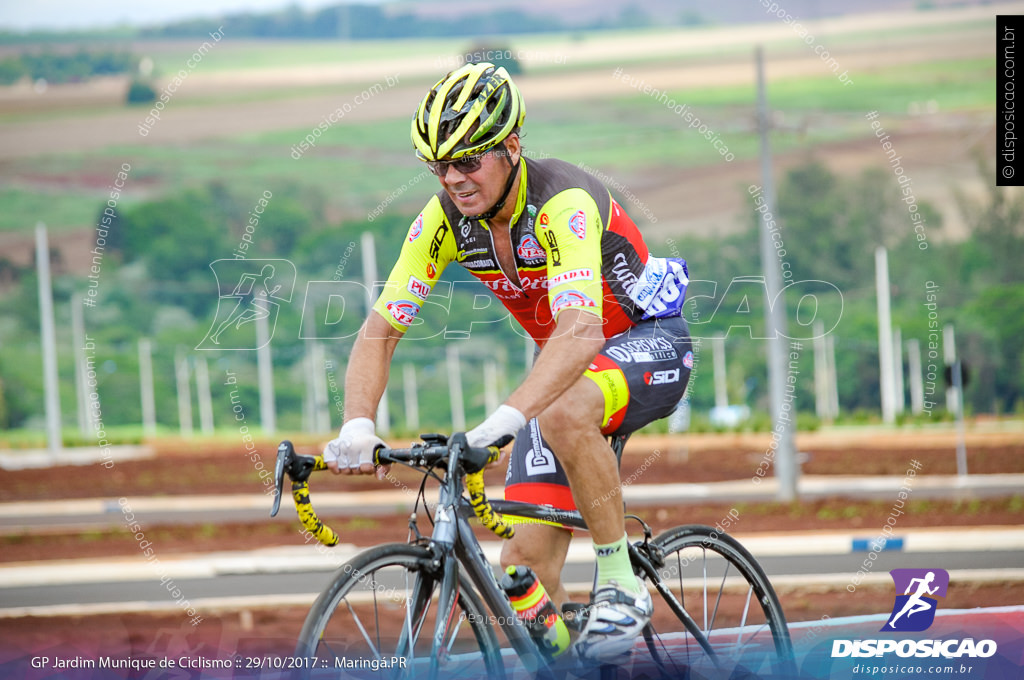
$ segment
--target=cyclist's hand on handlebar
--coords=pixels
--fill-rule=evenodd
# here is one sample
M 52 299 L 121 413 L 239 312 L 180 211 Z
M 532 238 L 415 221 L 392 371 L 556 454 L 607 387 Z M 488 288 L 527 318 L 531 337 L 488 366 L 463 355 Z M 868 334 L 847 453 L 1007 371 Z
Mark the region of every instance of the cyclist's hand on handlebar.
M 526 420 L 523 414 L 513 407 L 503 404 L 481 424 L 466 433 L 467 441 L 470 446 L 476 448 L 489 446 L 508 436 L 513 436 L 526 425 Z
M 495 412 L 482 423 L 472 430 L 466 433 L 467 441 L 471 447 L 483 447 L 492 445 L 509 435 L 514 435 L 527 424 L 522 413 L 515 408 L 502 404 Z M 505 459 L 504 453 L 497 461 L 488 465 L 489 468 L 501 465 Z
M 328 442 L 324 449 L 323 458 L 329 469 L 336 474 L 372 474 L 374 470 L 374 452 L 377 447 L 385 445 L 382 439 L 376 436 L 373 421 L 368 418 L 355 418 L 345 423 L 341 429 L 337 438 Z

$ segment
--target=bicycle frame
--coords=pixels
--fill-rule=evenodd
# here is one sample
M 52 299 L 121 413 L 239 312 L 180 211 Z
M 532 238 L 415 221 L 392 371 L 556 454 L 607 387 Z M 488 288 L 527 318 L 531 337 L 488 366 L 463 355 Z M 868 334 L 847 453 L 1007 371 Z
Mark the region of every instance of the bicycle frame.
M 460 460 L 462 452 L 481 469 L 486 462 L 498 459 L 498 450 L 471 450 L 462 435 L 461 443 L 448 442 L 447 472 L 441 483 L 429 545 L 434 566 L 441 569 L 437 617 L 431 643 L 432 659 L 436 661 L 445 642 L 445 635 L 457 606 L 460 565 L 529 672 L 536 673 L 549 667 L 550 662 L 542 653 L 501 589 L 470 523 L 476 511 L 464 493 L 466 472 Z M 275 515 L 279 506 L 284 471 L 293 479 L 292 490 L 302 522 L 325 544 L 333 545 L 338 539 L 337 535 L 319 520 L 309 500 L 307 480 L 312 471 L 326 469 L 321 457 L 297 456 L 290 442 L 284 441 L 279 447 L 275 478 L 277 490 L 271 515 Z M 717 667 L 719 658 L 698 625 L 661 580 L 656 569 L 659 559 L 646 540 L 641 544 L 627 543 L 631 563 L 649 579 L 675 614 Z M 516 501 L 486 501 L 497 513 L 557 523 L 577 529 L 587 529 L 582 513 Z M 419 469 L 425 468 L 427 458 L 411 456 L 407 459 L 381 457 Z M 411 609 L 400 648 L 419 630 L 417 621 L 411 621 Z M 618 457 L 624 442 L 623 438 L 612 443 Z M 416 600 L 422 595 L 419 583 L 416 589 Z M 416 450 L 394 450 L 407 455 Z M 424 436 L 425 442 L 436 444 Z

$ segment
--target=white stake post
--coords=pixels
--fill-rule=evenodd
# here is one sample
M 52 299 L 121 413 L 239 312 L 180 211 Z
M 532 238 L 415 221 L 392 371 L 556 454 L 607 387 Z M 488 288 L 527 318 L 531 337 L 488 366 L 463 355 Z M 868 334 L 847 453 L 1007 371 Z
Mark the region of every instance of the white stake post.
M 256 317 L 257 355 L 257 371 L 261 428 L 264 434 L 273 435 L 276 431 L 276 413 L 273 374 L 273 366 L 267 315 L 260 314 Z M 261 290 L 256 293 L 262 300 L 262 305 L 256 305 L 263 309 L 269 309 L 269 304 L 266 298 L 266 290 Z
M 893 331 L 893 366 L 894 388 L 894 410 L 897 415 L 904 413 L 905 409 L 905 400 L 904 369 L 902 345 L 902 338 L 901 329 L 897 327 Z
M 830 390 L 826 341 L 823 322 L 816 320 L 812 323 L 813 341 L 813 355 L 815 398 L 815 408 L 817 417 L 823 421 L 830 421 Z
M 459 351 L 456 345 L 452 343 L 447 346 L 446 357 L 451 413 L 453 431 L 457 432 L 466 430 L 466 421 L 462 387 Z
M 417 384 L 417 378 L 414 364 L 407 363 L 403 365 L 403 382 L 404 400 L 406 416 L 406 427 L 415 434 L 419 429 L 419 422 Z
M 71 297 L 71 321 L 73 344 L 73 354 L 75 362 L 75 377 L 77 412 L 79 431 L 83 437 L 89 437 L 93 426 L 92 418 L 93 410 L 90 403 L 90 392 L 87 383 L 88 359 L 86 355 L 82 296 L 76 293 Z
M 712 338 L 713 357 L 713 373 L 715 396 L 715 404 L 716 408 L 724 409 L 728 407 L 729 403 L 727 389 L 727 373 L 724 341 L 726 340 L 721 336 L 716 336 Z
M 196 373 L 196 382 L 197 396 L 200 419 L 200 426 L 201 432 L 205 435 L 211 435 L 214 431 L 214 426 L 212 404 L 208 367 L 205 357 L 196 359 L 195 365 Z
M 878 342 L 879 350 L 880 388 L 882 419 L 885 424 L 892 424 L 895 420 L 895 381 L 893 373 L 893 359 L 892 355 L 893 341 L 890 307 L 890 288 L 886 248 L 879 246 L 875 252 L 877 309 L 879 336 Z
M 374 302 L 374 291 L 377 280 L 377 266 L 375 254 L 375 240 L 372 232 L 363 232 L 361 236 L 361 249 L 362 255 L 364 284 L 366 291 L 366 314 L 369 315 Z M 385 388 L 377 408 L 376 421 L 376 431 L 383 435 L 390 431 L 390 420 L 387 389 Z
M 142 338 L 138 342 L 142 426 L 144 435 L 153 436 L 156 431 L 155 394 L 152 361 L 152 350 L 150 338 Z
M 918 339 L 907 340 L 906 346 L 908 361 L 909 383 L 911 402 L 911 413 L 915 415 L 922 413 L 924 409 L 924 397 L 921 358 L 920 344 Z
M 188 360 L 180 348 L 175 354 L 176 381 L 180 431 L 183 437 L 191 437 L 193 433 L 192 410 L 190 387 L 190 372 Z
M 48 448 L 53 460 L 62 448 L 61 419 L 61 411 L 59 397 L 58 372 L 55 333 L 55 327 L 47 229 L 44 223 L 40 222 L 36 224 L 36 252 L 38 279 L 38 298 L 39 302 L 44 382 L 44 402 Z

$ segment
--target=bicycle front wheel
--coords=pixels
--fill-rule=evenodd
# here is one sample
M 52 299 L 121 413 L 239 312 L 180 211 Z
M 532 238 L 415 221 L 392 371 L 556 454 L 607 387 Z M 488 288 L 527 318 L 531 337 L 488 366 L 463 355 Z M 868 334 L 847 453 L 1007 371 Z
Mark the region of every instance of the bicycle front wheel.
M 487 618 L 477 593 L 460 579 L 456 579 L 457 594 L 451 611 L 438 611 L 441 571 L 432 564 L 431 553 L 424 547 L 398 543 L 379 546 L 361 553 L 340 568 L 329 585 L 318 598 L 306 617 L 295 656 L 304 663 L 302 677 L 361 678 L 397 677 L 492 678 L 504 677 L 498 641 L 486 623 Z M 440 640 L 434 641 L 439 617 L 442 623 Z
M 690 524 L 668 530 L 651 541 L 664 603 L 655 595 L 654 619 L 646 637 L 653 661 L 668 677 L 795 678 L 792 645 L 781 605 L 764 571 L 748 551 L 734 539 L 710 527 Z M 686 610 L 714 652 L 709 653 L 683 625 L 676 605 Z

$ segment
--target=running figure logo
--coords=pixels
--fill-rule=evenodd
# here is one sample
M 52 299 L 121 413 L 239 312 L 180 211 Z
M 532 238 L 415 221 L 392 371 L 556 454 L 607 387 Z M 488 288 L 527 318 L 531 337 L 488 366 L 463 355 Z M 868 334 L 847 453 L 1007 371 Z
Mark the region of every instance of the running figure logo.
M 218 284 L 218 302 L 217 313 L 206 336 L 196 350 L 253 350 L 267 344 L 273 336 L 281 304 L 291 300 L 296 278 L 296 269 L 291 261 L 278 259 L 248 260 L 224 259 L 215 261 L 210 265 Z M 257 322 L 265 320 L 267 325 L 266 337 L 261 337 Z
M 942 569 L 895 569 L 890 571 L 897 593 L 891 616 L 881 630 L 888 631 L 916 632 L 925 630 L 932 625 L 937 607 L 937 600 L 930 596 L 945 597 L 949 580 L 948 572 Z

